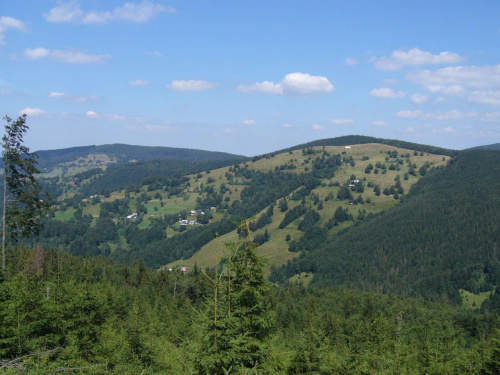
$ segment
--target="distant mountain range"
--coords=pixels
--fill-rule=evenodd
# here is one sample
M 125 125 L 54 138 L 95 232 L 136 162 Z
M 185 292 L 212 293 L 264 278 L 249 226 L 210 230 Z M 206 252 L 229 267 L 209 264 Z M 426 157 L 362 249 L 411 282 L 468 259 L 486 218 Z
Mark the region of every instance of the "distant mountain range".
M 460 289 L 475 293 L 491 291 L 500 284 L 500 153 L 496 151 L 500 144 L 476 147 L 472 150 L 459 151 L 400 141 L 361 136 L 346 136 L 319 140 L 251 158 L 226 153 L 177 148 L 118 145 L 90 146 L 40 152 L 40 165 L 46 169 L 46 183 L 58 200 L 52 219 L 46 222 L 46 231 L 32 243 L 42 243 L 44 247 L 58 245 L 82 255 L 104 255 L 128 261 L 141 257 L 148 266 L 218 266 L 225 243 L 238 238 L 233 224 L 244 218 L 252 217 L 251 228 L 260 253 L 269 259 L 272 281 L 287 282 L 299 276 L 320 285 L 342 285 L 366 290 L 445 299 L 460 304 Z M 178 219 L 182 216 L 186 222 L 203 221 L 203 225 L 185 227 Z M 126 219 L 132 213 L 139 213 L 140 224 Z
M 232 154 L 223 152 L 205 151 L 196 149 L 183 148 L 163 147 L 155 146 L 155 147 L 118 144 L 108 144 L 110 145 L 88 146 L 75 147 L 55 150 L 45 150 L 37 151 L 39 158 L 38 162 L 41 168 L 53 167 L 59 164 L 73 162 L 78 159 L 91 155 L 106 155 L 112 159 L 118 164 L 122 164 L 132 161 L 167 160 L 188 161 L 206 161 L 236 159 L 245 160 L 246 156 Z
M 500 143 L 496 143 L 494 144 L 478 146 L 472 148 L 466 149 L 469 150 L 500 150 Z

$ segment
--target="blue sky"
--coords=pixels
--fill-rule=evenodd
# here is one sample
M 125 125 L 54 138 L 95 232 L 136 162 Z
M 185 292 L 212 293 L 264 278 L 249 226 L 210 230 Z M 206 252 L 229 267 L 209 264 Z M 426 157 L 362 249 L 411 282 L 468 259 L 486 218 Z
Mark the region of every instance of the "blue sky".
M 500 142 L 500 4 L 499 0 L 469 1 L 267 1 L 179 1 L 19 0 L 0 4 L 0 114 L 14 118 L 26 112 L 30 129 L 25 141 L 34 151 L 85 145 L 114 143 L 191 148 L 228 152 L 253 156 L 317 139 L 356 134 L 397 139 L 458 149 Z

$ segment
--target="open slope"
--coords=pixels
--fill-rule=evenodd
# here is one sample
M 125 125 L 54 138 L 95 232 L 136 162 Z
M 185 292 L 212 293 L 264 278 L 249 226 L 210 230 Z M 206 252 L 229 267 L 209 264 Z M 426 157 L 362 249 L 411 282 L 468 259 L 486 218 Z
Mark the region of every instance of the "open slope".
M 320 249 L 304 253 L 302 257 L 273 274 L 274 280 L 283 280 L 299 272 L 313 272 L 315 284 L 342 284 L 352 287 L 387 292 L 396 292 L 408 295 L 427 295 L 434 298 L 443 297 L 460 302 L 458 290 L 462 288 L 475 291 L 490 290 L 495 285 L 499 285 L 497 273 L 500 239 L 500 153 L 495 151 L 464 151 L 459 154 L 448 167 L 430 173 L 415 184 L 403 203 L 368 221 L 355 225 L 332 239 Z

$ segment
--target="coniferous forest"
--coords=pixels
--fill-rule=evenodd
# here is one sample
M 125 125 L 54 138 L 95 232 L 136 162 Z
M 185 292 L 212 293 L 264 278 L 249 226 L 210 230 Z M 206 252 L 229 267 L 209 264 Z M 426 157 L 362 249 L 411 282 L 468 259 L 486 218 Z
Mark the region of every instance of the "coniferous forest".
M 48 374 L 64 372 L 94 374 L 495 374 L 500 373 L 500 263 L 497 252 L 500 239 L 500 154 L 496 151 L 452 151 L 394 141 L 380 140 L 371 155 L 327 152 L 328 144 L 343 145 L 355 139 L 373 143 L 373 138 L 345 137 L 283 150 L 283 154 L 257 156 L 252 163 L 265 163 L 279 158 L 274 168 L 258 169 L 255 164 L 226 161 L 222 172 L 206 170 L 220 161 L 203 164 L 200 172 L 187 168 L 184 175 L 169 172 L 164 162 L 146 162 L 80 172 L 72 177 L 73 194 L 56 192 L 62 187 L 42 178 L 41 185 L 54 187 L 57 200 L 53 211 L 41 216 L 39 234 L 10 239 L 6 251 L 6 268 L 0 279 L 0 369 L 7 374 Z M 147 218 L 145 212 L 152 198 L 176 204 L 190 200 L 189 193 L 198 195 L 192 206 L 203 224 L 187 229 L 178 225 L 189 216 L 186 211 Z M 218 247 L 223 256 L 212 266 L 196 264 L 188 270 L 172 262 L 191 258 L 222 237 Z M 270 265 L 269 248 L 286 242 L 288 261 Z M 114 183 L 113 175 L 133 176 L 140 169 L 140 184 L 128 185 L 127 179 Z M 128 219 L 132 203 L 139 212 L 139 220 Z M 109 192 L 86 199 L 96 186 Z M 431 164 L 425 152 L 440 152 Z M 393 147 L 415 147 L 413 155 L 408 149 L 396 151 Z M 217 208 L 215 213 L 200 214 L 207 207 Z M 390 181 L 391 187 L 380 186 L 380 181 Z M 71 209 L 70 219 L 60 219 Z

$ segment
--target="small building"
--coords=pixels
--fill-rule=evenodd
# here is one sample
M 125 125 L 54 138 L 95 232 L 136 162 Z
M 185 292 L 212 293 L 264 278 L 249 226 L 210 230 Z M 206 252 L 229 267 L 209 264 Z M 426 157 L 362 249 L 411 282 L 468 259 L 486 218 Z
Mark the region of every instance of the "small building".
M 138 215 L 137 213 L 133 213 L 133 214 L 127 216 L 127 219 L 131 220 L 135 220 L 136 219 Z

